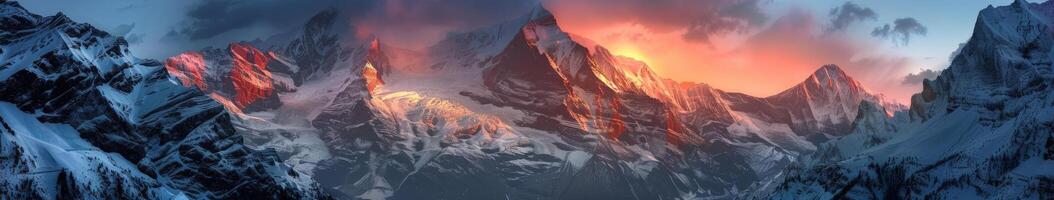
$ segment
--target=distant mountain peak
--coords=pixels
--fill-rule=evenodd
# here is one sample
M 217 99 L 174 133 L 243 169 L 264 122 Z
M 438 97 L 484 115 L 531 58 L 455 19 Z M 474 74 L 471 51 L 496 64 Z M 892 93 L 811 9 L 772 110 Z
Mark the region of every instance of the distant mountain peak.
M 0 0 L 0 5 L 5 6 L 5 8 L 8 7 L 18 8 L 24 10 L 24 8 L 16 1 L 14 1 Z
M 371 40 L 370 45 L 370 49 L 373 50 L 380 50 L 380 42 L 378 38 L 377 37 L 373 37 Z
M 802 82 L 789 89 L 782 92 L 773 97 L 793 95 L 792 93 L 805 93 L 802 95 L 810 96 L 817 95 L 816 92 L 831 93 L 835 93 L 846 92 L 858 94 L 864 94 L 868 93 L 859 82 L 854 79 L 838 66 L 833 64 L 828 64 L 820 67 L 811 75 Z
M 773 103 L 792 110 L 792 117 L 799 118 L 800 126 L 807 127 L 808 132 L 820 132 L 841 134 L 849 131 L 850 124 L 856 117 L 859 104 L 863 101 L 869 101 L 881 104 L 889 110 L 899 110 L 898 104 L 885 102 L 881 95 L 871 94 L 857 81 L 852 78 L 842 69 L 833 63 L 819 67 L 815 72 L 802 82 L 776 95 L 765 98 Z
M 559 30 L 555 16 L 545 8 L 539 4 L 539 5 L 534 8 L 529 15 L 527 22 L 523 25 L 526 27 L 533 26 L 554 26 Z
M 553 14 L 541 4 L 537 4 L 532 10 L 530 14 L 531 17 L 529 19 L 533 20 L 538 19 L 550 18 L 553 17 Z
M 821 66 L 816 72 L 818 73 L 822 71 L 831 71 L 844 72 L 840 67 L 834 64 L 828 64 Z
M 1011 6 L 1018 7 L 1024 7 L 1030 4 L 1025 0 L 1014 0 L 1014 2 L 1012 2 Z
M 843 70 L 839 66 L 832 64 L 828 64 L 823 66 L 818 69 L 811 75 L 810 79 L 814 78 L 822 82 L 831 81 L 846 83 L 851 83 L 851 85 L 860 85 Z
M 41 16 L 31 13 L 26 10 L 17 2 L 10 1 L 12 2 L 0 2 L 0 28 L 7 29 L 21 27 L 26 27 L 34 25 Z

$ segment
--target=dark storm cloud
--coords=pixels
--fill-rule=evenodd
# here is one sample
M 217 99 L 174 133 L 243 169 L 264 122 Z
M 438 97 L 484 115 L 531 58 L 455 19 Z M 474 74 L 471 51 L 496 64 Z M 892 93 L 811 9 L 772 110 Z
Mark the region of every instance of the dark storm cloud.
M 876 28 L 871 32 L 872 36 L 890 40 L 897 45 L 907 45 L 910 41 L 911 35 L 920 35 L 924 36 L 927 32 L 927 28 L 921 24 L 916 19 L 908 17 L 910 18 L 901 18 L 895 20 L 892 26 L 888 24 Z
M 851 2 L 845 2 L 842 6 L 834 8 L 829 12 L 830 20 L 829 24 L 825 27 L 825 31 L 830 32 L 840 32 L 845 31 L 848 27 L 854 23 L 866 20 L 877 20 L 877 13 L 871 9 L 866 7 L 863 7 Z
M 931 80 L 935 78 L 939 75 L 941 71 L 935 70 L 926 69 L 917 73 L 911 73 L 905 76 L 903 82 L 903 84 L 908 85 L 916 85 L 921 84 L 924 80 L 928 79 L 932 79 Z
M 403 47 L 420 48 L 433 44 L 441 39 L 449 32 L 470 30 L 503 22 L 525 15 L 540 5 L 538 1 L 531 0 L 392 0 L 369 2 L 367 6 L 358 5 L 357 9 L 364 10 L 359 16 L 352 16 L 350 21 L 356 28 L 357 34 L 372 34 L 381 36 L 383 42 Z
M 191 7 L 186 13 L 187 18 L 184 26 L 179 32 L 191 40 L 205 39 L 234 30 L 261 25 L 275 27 L 282 27 L 301 23 L 323 8 L 337 5 L 337 2 L 328 0 L 314 1 L 279 0 L 240 1 L 234 0 L 207 0 L 198 3 Z
M 394 23 L 416 25 L 441 26 L 472 27 L 487 25 L 514 18 L 524 14 L 539 5 L 538 1 L 530 0 L 502 1 L 486 0 L 386 0 L 374 5 L 371 15 L 362 16 L 364 20 L 376 20 L 389 23 Z
M 663 33 L 674 31 L 683 31 L 683 38 L 688 41 L 697 42 L 708 42 L 716 35 L 738 32 L 743 32 L 762 25 L 767 21 L 768 17 L 761 6 L 769 1 L 763 0 L 615 0 L 548 0 L 545 4 L 560 16 L 567 16 L 560 21 L 583 27 L 602 27 L 614 24 L 632 23 L 640 25 L 652 32 Z
M 700 15 L 692 22 L 687 26 L 687 30 L 683 35 L 686 40 L 700 42 L 709 42 L 712 35 L 748 30 L 751 26 L 763 24 L 767 17 L 761 9 L 759 5 L 760 0 L 745 0 L 743 1 L 727 1 L 728 5 L 717 5 L 711 11 L 702 10 Z M 720 3 L 723 1 L 701 1 L 704 2 L 713 2 Z
M 186 12 L 187 18 L 177 30 L 178 35 L 166 34 L 163 39 L 179 38 L 192 41 L 207 39 L 229 32 L 260 26 L 275 28 L 297 27 L 312 15 L 327 7 L 335 7 L 350 15 L 349 21 L 361 30 L 388 37 L 413 38 L 408 40 L 422 40 L 408 43 L 428 42 L 435 39 L 416 39 L 440 37 L 438 33 L 461 29 L 475 28 L 505 21 L 525 14 L 539 5 L 539 0 L 512 1 L 476 0 L 368 0 L 346 1 L 331 0 L 323 1 L 269 0 L 253 1 L 219 0 L 206 0 L 191 6 Z M 595 16 L 581 16 L 567 12 L 561 13 L 561 22 L 589 18 L 607 23 L 635 23 L 655 32 L 680 31 L 686 41 L 707 43 L 716 35 L 747 31 L 765 24 L 768 18 L 761 6 L 771 0 L 710 0 L 706 1 L 688 0 L 540 0 L 545 2 L 547 8 L 571 6 L 581 8 L 577 13 L 591 13 Z M 274 33 L 257 33 L 246 38 L 266 38 Z
M 336 0 L 314 1 L 278 0 L 244 1 L 228 0 L 207 0 L 196 4 L 186 11 L 187 18 L 182 28 L 177 30 L 177 35 L 168 34 L 164 38 L 173 39 L 187 39 L 194 41 L 206 39 L 237 30 L 251 28 L 255 26 L 265 26 L 280 29 L 299 27 L 308 19 L 321 10 L 331 7 L 338 9 L 357 27 L 375 34 L 392 35 L 388 37 L 427 37 L 419 34 L 445 31 L 460 28 L 472 28 L 497 23 L 524 14 L 540 3 L 534 0 L 516 1 L 471 0 L 362 0 L 350 1 Z M 276 33 L 253 32 L 245 38 L 265 38 Z
M 167 42 L 177 42 L 182 41 L 185 39 L 181 34 L 174 30 L 170 30 L 170 31 L 163 35 L 160 39 L 160 41 Z

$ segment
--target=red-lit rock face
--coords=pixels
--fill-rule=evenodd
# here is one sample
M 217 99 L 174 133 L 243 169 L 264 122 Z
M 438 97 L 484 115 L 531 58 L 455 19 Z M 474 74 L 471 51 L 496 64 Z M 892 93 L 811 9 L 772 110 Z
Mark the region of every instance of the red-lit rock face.
M 225 73 L 229 69 L 223 69 L 224 66 L 207 66 L 204 55 L 200 52 L 186 52 L 170 58 L 165 61 L 165 69 L 173 76 L 180 80 L 185 87 L 195 87 L 221 102 L 230 110 L 237 112 L 258 101 L 272 96 L 274 91 L 271 72 L 265 69 L 272 56 L 249 45 L 236 43 L 229 46 L 229 51 L 231 58 L 229 73 Z M 205 77 L 210 74 L 228 77 Z M 226 91 L 232 89 L 234 91 Z
M 165 61 L 165 67 L 169 74 L 181 81 L 184 86 L 191 87 L 196 87 L 203 91 L 207 91 L 208 87 L 204 80 L 203 73 L 206 67 L 202 54 L 197 52 L 186 52 L 170 58 Z
M 367 62 L 363 69 L 362 73 L 362 77 L 366 80 L 366 88 L 369 94 L 375 94 L 376 89 L 383 84 L 383 80 L 379 74 L 379 73 L 372 63 Z
M 257 100 L 265 98 L 273 92 L 272 78 L 271 73 L 265 68 L 270 59 L 267 54 L 251 46 L 242 44 L 231 44 L 230 49 L 233 58 L 232 63 L 233 69 L 229 73 L 235 89 L 235 104 L 242 109 Z

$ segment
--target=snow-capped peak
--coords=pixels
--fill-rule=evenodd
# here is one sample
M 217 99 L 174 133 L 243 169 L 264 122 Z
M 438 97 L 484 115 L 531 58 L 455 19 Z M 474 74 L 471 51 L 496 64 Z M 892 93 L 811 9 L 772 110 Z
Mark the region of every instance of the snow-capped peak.
M 555 20 L 555 18 L 553 14 L 541 4 L 539 4 L 534 7 L 529 15 L 531 21 L 540 20 L 547 20 L 551 19 Z
M 899 109 L 897 104 L 891 103 L 877 95 L 871 94 L 860 84 L 839 67 L 835 65 L 823 65 L 801 83 L 776 95 L 765 98 L 774 104 L 781 105 L 790 111 L 794 122 L 803 132 L 821 133 L 832 135 L 843 135 L 851 129 L 850 125 L 857 115 L 859 104 L 863 101 L 869 101 L 878 104 L 891 106 L 887 110 Z M 822 138 L 815 138 L 819 141 L 826 140 Z
M 858 81 L 852 78 L 837 65 L 829 64 L 823 66 L 817 70 L 804 82 L 801 84 L 813 85 L 823 89 L 829 92 L 834 92 L 842 90 L 847 90 L 848 92 L 863 93 L 867 92 Z
M 63 14 L 47 17 L 31 14 L 15 2 L 0 2 L 0 67 L 0 123 L 0 153 L 5 161 L 0 166 L 0 199 L 196 199 L 270 197 L 324 198 L 311 180 L 302 178 L 276 162 L 279 157 L 268 151 L 254 151 L 246 148 L 232 126 L 229 115 L 219 104 L 200 92 L 178 86 L 175 81 L 196 80 L 194 76 L 173 77 L 166 72 L 158 61 L 137 59 L 128 51 L 124 40 L 85 24 L 73 22 Z
M 1053 103 L 1051 83 L 1054 78 L 1051 67 L 1054 42 L 1049 20 L 1050 2 L 1039 4 L 1018 0 L 1007 6 L 989 7 L 979 13 L 973 35 L 948 67 L 936 79 L 924 81 L 922 92 L 912 97 L 911 120 L 901 116 L 888 120 L 875 116 L 864 116 L 853 133 L 822 146 L 816 157 L 819 163 L 803 163 L 803 167 L 786 170 L 786 182 L 777 187 L 774 198 L 914 199 L 932 197 L 962 199 L 1043 199 L 1049 197 L 1054 155 L 1054 137 L 1051 133 Z M 874 109 L 862 106 L 861 110 Z

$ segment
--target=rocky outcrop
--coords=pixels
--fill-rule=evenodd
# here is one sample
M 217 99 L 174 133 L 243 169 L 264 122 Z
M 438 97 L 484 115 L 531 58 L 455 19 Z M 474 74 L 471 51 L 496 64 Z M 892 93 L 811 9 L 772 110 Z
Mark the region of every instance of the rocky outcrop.
M 273 152 L 252 150 L 245 147 L 232 126 L 230 115 L 223 107 L 202 93 L 174 84 L 182 81 L 198 83 L 202 76 L 194 73 L 170 76 L 160 62 L 135 58 L 129 53 L 125 39 L 112 36 L 91 26 L 73 22 L 63 15 L 43 17 L 27 13 L 17 2 L 1 2 L 0 7 L 0 20 L 5 22 L 0 32 L 0 48 L 5 53 L 0 61 L 0 109 L 4 111 L 0 117 L 1 159 L 5 160 L 0 168 L 1 199 L 37 198 L 159 198 L 327 198 L 314 182 L 290 171 Z M 201 69 L 190 62 L 174 68 Z M 192 55 L 182 61 L 195 61 Z
M 225 105 L 227 109 L 238 114 L 243 114 L 243 111 L 253 111 L 276 107 L 281 104 L 275 90 L 276 86 L 271 73 L 267 68 L 270 63 L 275 62 L 273 56 L 250 45 L 242 43 L 235 43 L 228 46 L 227 52 L 217 49 L 200 52 L 194 51 L 186 52 L 170 58 L 165 61 L 165 69 L 179 79 L 184 86 L 198 89 Z

